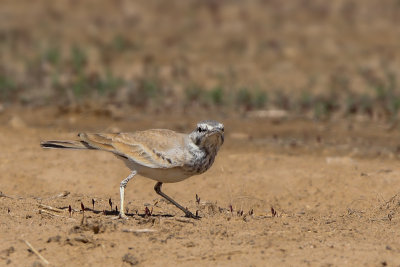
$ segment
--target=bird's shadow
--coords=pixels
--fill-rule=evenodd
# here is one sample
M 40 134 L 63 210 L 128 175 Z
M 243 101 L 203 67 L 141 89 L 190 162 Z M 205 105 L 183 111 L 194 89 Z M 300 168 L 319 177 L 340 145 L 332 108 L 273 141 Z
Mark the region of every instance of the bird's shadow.
M 137 213 L 125 213 L 126 216 L 131 217 L 138 216 L 143 218 L 156 217 L 154 218 L 161 217 L 174 217 L 173 215 L 167 214 L 155 214 Z M 86 209 L 96 214 L 102 213 L 107 216 L 118 216 L 119 214 L 119 212 L 115 210 L 110 211 L 112 210 L 107 211 L 107 210 L 102 211 L 90 209 Z
M 147 218 L 151 217 L 156 218 L 166 218 L 175 217 L 175 216 L 168 214 L 156 214 L 136 213 L 125 213 L 126 216 L 131 217 L 138 216 L 143 218 Z M 86 207 L 85 206 L 85 211 L 91 212 L 95 214 L 103 214 L 106 216 L 117 216 L 119 215 L 119 211 L 115 210 L 98 210 Z M 68 209 L 68 207 L 61 207 L 58 209 Z

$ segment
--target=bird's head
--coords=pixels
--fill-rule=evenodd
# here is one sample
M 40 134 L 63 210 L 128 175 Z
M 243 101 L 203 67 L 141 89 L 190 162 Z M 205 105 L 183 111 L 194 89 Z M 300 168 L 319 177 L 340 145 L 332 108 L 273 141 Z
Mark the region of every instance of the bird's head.
M 207 121 L 202 121 L 198 123 L 196 128 L 190 135 L 191 140 L 192 138 L 193 143 L 197 145 L 201 149 L 205 149 L 209 151 L 213 150 L 218 151 L 220 147 L 224 142 L 224 125 L 216 121 L 210 120 L 205 120 Z

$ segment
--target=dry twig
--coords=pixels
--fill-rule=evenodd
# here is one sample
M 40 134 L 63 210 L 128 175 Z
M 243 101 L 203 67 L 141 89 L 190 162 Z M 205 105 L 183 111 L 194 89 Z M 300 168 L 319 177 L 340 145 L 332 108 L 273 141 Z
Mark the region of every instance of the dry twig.
M 70 193 L 69 191 L 64 191 L 54 196 L 47 198 L 50 199 L 59 198 L 68 196 Z
M 7 198 L 14 199 L 14 197 L 9 196 L 0 191 L 0 199 L 2 197 Z
M 26 244 L 31 250 L 34 254 L 35 254 L 47 265 L 50 263 L 34 248 L 27 240 L 23 240 Z
M 146 229 L 124 229 L 121 231 L 126 232 L 141 233 L 147 233 L 156 232 L 158 231 L 154 229 L 150 229 L 144 228 Z
M 38 204 L 38 207 L 44 209 L 45 209 L 56 212 L 62 213 L 63 211 L 63 210 L 56 208 L 46 205 L 42 204 Z

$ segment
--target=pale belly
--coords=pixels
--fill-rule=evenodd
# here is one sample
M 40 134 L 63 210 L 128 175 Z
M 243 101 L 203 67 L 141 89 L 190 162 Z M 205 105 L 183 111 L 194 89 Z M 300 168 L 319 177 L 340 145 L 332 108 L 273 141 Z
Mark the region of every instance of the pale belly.
M 178 167 L 165 169 L 158 169 L 146 167 L 135 163 L 135 162 L 128 160 L 125 159 L 124 162 L 126 166 L 132 170 L 136 170 L 138 175 L 160 182 L 165 183 L 172 183 L 179 182 L 188 178 L 196 174 L 185 172 L 182 168 Z

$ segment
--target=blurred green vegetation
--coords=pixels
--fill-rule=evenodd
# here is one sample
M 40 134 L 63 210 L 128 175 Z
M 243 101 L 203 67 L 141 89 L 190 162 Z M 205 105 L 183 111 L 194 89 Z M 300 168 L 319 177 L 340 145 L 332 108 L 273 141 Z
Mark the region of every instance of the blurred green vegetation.
M 161 2 L 111 2 L 100 0 L 95 9 L 78 1 L 73 7 L 67 0 L 61 0 L 57 4 L 50 1 L 39 2 L 34 8 L 11 0 L 3 4 L 9 19 L 0 26 L 0 102 L 7 104 L 41 105 L 52 104 L 60 105 L 83 104 L 87 101 L 107 102 L 144 108 L 158 107 L 209 108 L 241 113 L 261 109 L 277 109 L 319 120 L 329 119 L 335 115 L 397 120 L 400 112 L 399 64 L 398 33 L 398 0 L 390 0 L 382 6 L 378 0 L 366 0 L 361 3 L 307 1 L 307 6 L 301 1 L 286 2 L 284 6 L 278 1 L 172 1 L 168 4 Z M 359 31 L 368 25 L 369 32 Z
M 330 85 L 330 89 L 322 93 L 317 93 L 305 88 L 298 93 L 291 93 L 279 89 L 263 88 L 259 86 L 234 86 L 234 82 L 223 82 L 219 85 L 210 88 L 194 83 L 184 86 L 184 97 L 182 105 L 188 107 L 197 102 L 197 106 L 212 107 L 237 111 L 245 111 L 261 109 L 280 109 L 298 114 L 310 114 L 315 119 L 320 120 L 329 119 L 332 115 L 339 113 L 343 116 L 363 115 L 367 117 L 380 116 L 393 120 L 397 120 L 400 110 L 400 91 L 395 74 L 387 70 L 384 77 L 377 78 L 371 71 L 361 69 L 358 77 L 368 85 L 366 92 L 356 93 L 349 89 L 349 78 L 344 75 L 333 75 Z M 27 60 L 27 66 L 32 69 L 31 76 L 25 81 L 18 80 L 12 75 L 4 70 L 0 72 L 0 102 L 25 102 L 19 99 L 20 89 L 27 86 L 27 81 L 31 81 L 42 85 L 46 79 L 50 80 L 50 90 L 57 92 L 57 98 L 65 100 L 71 91 L 74 100 L 78 103 L 86 101 L 95 95 L 115 102 L 115 97 L 121 89 L 128 89 L 128 96 L 119 100 L 142 108 L 153 102 L 162 108 L 164 99 L 168 96 L 179 99 L 179 95 L 174 95 L 174 91 L 165 89 L 169 87 L 158 74 L 156 69 L 150 70 L 151 75 L 133 80 L 126 79 L 113 73 L 110 67 L 91 72 L 87 71 L 88 63 L 88 55 L 83 47 L 73 45 L 68 53 L 63 54 L 59 46 L 51 46 L 38 52 L 37 60 Z M 124 50 L 129 45 L 122 39 L 115 37 L 112 47 L 117 51 Z

